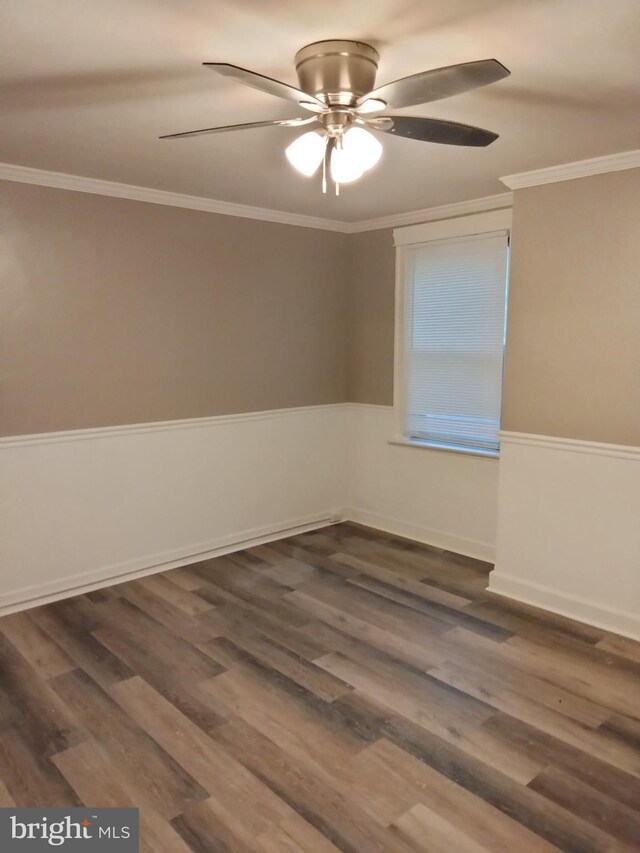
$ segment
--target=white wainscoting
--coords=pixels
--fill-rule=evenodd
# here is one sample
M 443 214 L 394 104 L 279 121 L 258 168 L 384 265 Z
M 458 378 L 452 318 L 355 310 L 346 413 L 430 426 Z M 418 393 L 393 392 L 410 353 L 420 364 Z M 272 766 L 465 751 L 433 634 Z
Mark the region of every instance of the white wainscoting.
M 640 448 L 505 432 L 502 436 L 498 522 L 497 561 L 488 586 L 491 591 L 640 640 Z
M 342 516 L 348 490 L 347 437 L 350 413 L 348 405 L 330 405 L 248 414 L 0 439 L 0 614 L 186 563 L 300 530 L 324 525 Z
M 440 547 L 492 561 L 498 514 L 497 568 L 490 576 L 491 591 L 640 639 L 640 449 L 510 433 L 503 434 L 501 460 L 389 444 L 395 426 L 392 407 L 342 404 L 258 413 L 0 439 L 0 613 L 9 612 L 230 551 L 345 518 Z
M 394 434 L 394 411 L 393 407 L 352 404 L 351 453 L 351 500 L 347 514 L 350 519 L 402 536 L 484 560 L 493 561 L 495 542 L 499 460 L 421 447 L 402 446 L 388 443 Z

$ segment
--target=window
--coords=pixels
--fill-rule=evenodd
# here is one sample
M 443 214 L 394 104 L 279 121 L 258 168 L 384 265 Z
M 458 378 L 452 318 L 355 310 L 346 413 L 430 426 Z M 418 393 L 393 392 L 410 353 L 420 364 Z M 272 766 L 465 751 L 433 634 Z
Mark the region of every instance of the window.
M 401 376 L 398 374 L 402 440 L 445 449 L 496 455 L 499 449 L 503 362 L 505 339 L 509 244 L 508 211 L 497 212 L 405 229 L 408 238 L 432 235 L 434 239 L 403 245 L 400 234 L 399 291 L 401 310 L 399 320 Z

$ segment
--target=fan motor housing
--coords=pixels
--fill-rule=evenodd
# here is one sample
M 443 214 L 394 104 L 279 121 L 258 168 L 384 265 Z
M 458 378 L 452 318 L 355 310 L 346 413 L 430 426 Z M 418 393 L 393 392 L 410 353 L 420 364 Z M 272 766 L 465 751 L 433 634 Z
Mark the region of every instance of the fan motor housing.
M 362 42 L 342 40 L 329 40 L 313 43 L 303 48 L 295 55 L 295 63 L 300 87 L 303 91 L 313 95 L 329 105 L 342 106 L 354 106 L 360 97 L 367 94 L 374 88 L 379 58 L 379 54 L 372 46 Z

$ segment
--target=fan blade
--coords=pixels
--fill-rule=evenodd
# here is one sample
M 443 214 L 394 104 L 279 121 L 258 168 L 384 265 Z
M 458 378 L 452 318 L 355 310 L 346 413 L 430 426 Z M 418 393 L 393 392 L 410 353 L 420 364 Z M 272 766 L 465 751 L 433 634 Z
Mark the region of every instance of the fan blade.
M 364 121 L 366 126 L 371 129 L 417 140 L 445 144 L 465 146 L 484 147 L 490 144 L 498 138 L 498 134 L 476 127 L 454 122 L 430 118 L 406 116 L 387 116 Z
M 180 138 L 201 135 L 248 129 L 271 126 L 298 127 L 316 121 L 315 116 L 310 118 L 298 118 L 287 120 L 280 120 L 264 121 L 223 126 L 202 129 L 165 135 L 158 137 L 164 139 Z
M 419 73 L 387 84 L 374 90 L 361 98 L 359 105 L 372 98 L 384 101 L 393 108 L 401 108 L 429 102 L 459 94 L 497 81 L 510 75 L 510 71 L 495 59 L 488 59 L 439 68 Z
M 299 103 L 303 102 L 316 105 L 324 109 L 326 105 L 315 97 L 285 83 L 249 70 L 226 63 L 202 63 L 207 67 L 224 76 L 231 77 L 243 84 L 271 95 Z

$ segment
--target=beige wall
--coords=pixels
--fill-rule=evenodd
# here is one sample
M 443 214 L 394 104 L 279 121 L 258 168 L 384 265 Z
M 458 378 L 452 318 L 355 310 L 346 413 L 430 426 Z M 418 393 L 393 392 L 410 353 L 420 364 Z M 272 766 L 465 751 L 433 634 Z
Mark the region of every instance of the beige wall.
M 505 430 L 640 446 L 640 168 L 518 190 L 515 194 L 507 347 L 502 426 Z
M 348 235 L 8 182 L 0 183 L 0 274 L 1 310 L 0 433 L 5 435 L 183 418 L 343 401 L 390 405 L 393 399 L 394 275 L 395 254 L 391 229 Z M 507 430 L 640 445 L 640 170 L 636 169 L 516 191 L 503 426 Z
M 345 401 L 347 397 L 346 270 L 347 235 L 11 182 L 0 182 L 0 281 L 1 309 L 0 434 L 8 435 L 195 417 Z
M 395 254 L 392 229 L 353 234 L 350 239 L 350 260 L 349 269 L 351 281 L 349 313 L 349 399 L 354 402 L 388 405 L 393 404 L 395 264 Z

